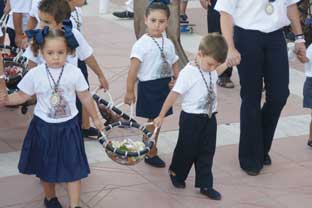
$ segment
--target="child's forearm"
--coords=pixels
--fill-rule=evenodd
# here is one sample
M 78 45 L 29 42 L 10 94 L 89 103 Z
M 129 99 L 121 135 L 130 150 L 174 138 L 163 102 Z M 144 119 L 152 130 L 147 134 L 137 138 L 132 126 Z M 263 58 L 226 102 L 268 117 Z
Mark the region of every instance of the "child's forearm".
M 136 80 L 136 75 L 133 75 L 135 74 L 129 72 L 128 74 L 127 83 L 127 90 L 126 88 L 127 93 L 134 93 L 135 84 L 137 79 Z
M 93 121 L 99 119 L 94 102 L 90 93 L 88 92 L 90 91 L 85 91 L 77 93 L 79 99 L 90 115 Z
M 97 78 L 105 78 L 104 74 L 101 69 L 94 56 L 95 55 L 91 55 L 91 56 L 84 60 L 87 65 L 88 66 L 89 66 L 94 73 L 99 77 Z
M 175 79 L 177 79 L 178 75 L 180 71 L 178 60 L 177 62 L 173 64 L 172 69 L 173 67 L 173 74 Z
M 228 67 L 226 63 L 224 63 L 222 64 L 216 68 L 216 70 L 219 76 L 220 75 L 228 68 Z
M 28 20 L 26 28 L 27 28 L 27 30 L 35 29 L 38 23 L 35 17 L 30 16 Z
M 22 27 L 22 23 L 23 13 L 19 13 L 13 12 L 13 22 L 14 28 L 16 35 L 22 35 L 23 33 Z
M 137 80 L 137 76 L 140 65 L 141 62 L 137 59 L 135 58 L 134 57 L 131 61 L 127 79 L 127 93 L 134 93 L 134 87 Z
M 169 109 L 172 107 L 179 95 L 177 92 L 171 91 L 170 92 L 165 101 L 163 105 L 160 114 L 159 112 L 159 117 L 164 118 Z
M 8 99 L 5 104 L 5 105 L 9 106 L 13 106 L 22 104 L 29 100 L 32 97 L 26 94 L 21 91 L 17 91 L 19 92 L 16 92 L 12 94 L 8 95 Z

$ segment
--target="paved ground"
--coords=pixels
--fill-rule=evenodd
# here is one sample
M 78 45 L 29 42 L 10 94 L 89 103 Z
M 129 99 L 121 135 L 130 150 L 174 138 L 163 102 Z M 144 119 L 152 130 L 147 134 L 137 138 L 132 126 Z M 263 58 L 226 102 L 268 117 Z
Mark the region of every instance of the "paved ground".
M 253 208 L 307 208 L 312 206 L 312 150 L 305 145 L 308 132 L 308 127 L 310 119 L 310 112 L 302 108 L 302 87 L 304 79 L 303 66 L 295 60 L 291 60 L 290 79 L 291 95 L 280 119 L 271 154 L 273 165 L 265 168 L 259 176 L 255 177 L 248 176 L 240 170 L 237 159 L 237 146 L 239 134 L 239 85 L 236 71 L 234 71 L 233 80 L 237 86 L 233 89 L 218 89 L 219 100 L 218 127 L 218 144 L 213 169 L 215 181 L 215 188 L 223 194 L 223 200 L 219 202 L 212 201 L 200 195 L 194 187 L 194 171 L 192 170 L 185 190 L 175 190 L 170 183 L 166 168 L 162 169 L 151 168 L 143 163 L 131 167 L 121 166 L 110 161 L 96 141 L 86 140 L 87 152 L 92 171 L 89 177 L 83 181 L 83 190 L 81 203 L 83 207 L 106 208 L 123 206 L 132 207 L 179 207 L 183 208 L 192 207 Z M 135 39 L 132 27 L 132 20 L 119 20 L 108 14 L 98 16 L 98 1 L 89 0 L 89 5 L 84 8 L 84 27 L 85 35 L 94 49 L 95 54 L 110 83 L 112 94 L 116 103 L 120 102 L 124 94 L 126 76 L 129 63 L 128 56 Z M 16 167 L 21 145 L 31 114 L 21 115 L 19 109 L 0 108 L 1 121 L 0 126 L 0 208 L 43 208 L 42 193 L 38 179 L 32 176 L 19 175 Z M 190 57 L 194 56 L 200 37 L 205 34 L 207 29 L 205 12 L 195 0 L 191 2 L 188 14 L 192 22 L 196 23 L 195 33 L 182 35 L 183 45 Z M 174 108 L 176 113 L 166 120 L 160 137 L 159 146 L 160 155 L 169 165 L 177 134 L 177 120 L 180 108 L 178 102 Z M 60 183 L 57 187 L 58 194 L 63 204 L 67 204 L 65 185 Z M 113 0 L 110 5 L 110 11 L 123 10 L 123 0 Z M 93 90 L 97 84 L 94 75 L 90 72 L 91 86 Z

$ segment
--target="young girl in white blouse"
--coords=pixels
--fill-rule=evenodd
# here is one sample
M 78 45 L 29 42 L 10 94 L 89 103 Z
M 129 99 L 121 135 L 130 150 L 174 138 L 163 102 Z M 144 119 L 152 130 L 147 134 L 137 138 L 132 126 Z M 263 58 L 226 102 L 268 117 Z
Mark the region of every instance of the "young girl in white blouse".
M 167 5 L 161 2 L 156 1 L 152 1 L 146 9 L 145 19 L 145 23 L 147 26 L 147 33 L 142 36 L 134 45 L 130 56 L 131 60 L 127 83 L 127 90 L 124 101 L 128 104 L 134 104 L 136 99 L 134 89 L 136 81 L 138 80 L 137 93 L 136 115 L 142 117 L 147 118 L 150 123 L 159 113 L 162 105 L 170 90 L 169 87 L 172 77 L 177 77 L 179 69 L 178 60 L 173 43 L 167 38 L 163 34 L 168 24 L 168 20 L 170 15 L 170 11 Z M 165 167 L 165 162 L 157 156 L 157 150 L 155 144 L 148 155 L 145 158 L 145 162 L 155 167 Z M 149 129 L 152 133 L 154 127 L 150 125 Z M 166 114 L 168 115 L 172 114 L 172 109 Z M 157 143 L 157 137 L 155 139 Z
M 51 28 L 56 28 L 60 29 L 63 27 L 71 30 L 72 25 L 69 20 L 69 17 L 71 17 L 72 9 L 68 0 L 41 0 L 38 6 L 38 17 L 40 21 L 39 24 L 39 28 L 43 28 L 44 26 L 48 26 Z M 88 76 L 87 69 L 82 62 L 83 61 L 97 76 L 101 85 L 104 89 L 108 89 L 108 83 L 106 79 L 102 70 L 98 64 L 94 55 L 93 54 L 93 50 L 92 48 L 80 32 L 76 29 L 72 27 L 72 32 L 76 39 L 79 45 L 76 50 L 75 54 L 67 57 L 67 62 L 79 67 L 87 80 L 88 80 Z M 79 110 L 79 122 L 82 127 L 82 132 L 85 137 L 92 136 L 97 136 L 98 132 L 94 128 L 90 127 L 89 122 L 82 123 L 82 113 L 81 104 L 77 101 L 77 106 Z M 29 62 L 29 69 L 39 64 L 44 62 L 40 54 L 34 54 L 28 47 L 23 55 L 28 58 Z M 71 1 L 70 2 L 75 2 L 79 0 Z M 89 121 L 89 118 L 84 120 Z
M 31 48 L 35 54 L 39 51 L 45 62 L 30 70 L 23 78 L 18 85 L 19 91 L 8 96 L 2 79 L 0 94 L 0 105 L 17 105 L 25 102 L 36 95 L 37 101 L 34 111 L 34 116 L 26 134 L 21 152 L 18 168 L 21 173 L 35 175 L 41 180 L 44 192 L 44 205 L 48 208 L 63 208 L 55 195 L 55 183 L 67 183 L 70 207 L 75 208 L 79 208 L 81 179 L 87 177 L 90 171 L 87 159 L 83 140 L 77 118 L 78 111 L 76 107 L 76 95 L 89 112 L 93 120 L 95 126 L 100 130 L 104 129 L 103 123 L 99 118 L 91 95 L 88 90 L 88 85 L 80 70 L 75 66 L 66 62 L 66 57 L 72 53 L 77 46 L 75 37 L 68 35 L 68 31 L 50 29 L 46 27 L 42 30 L 37 30 L 32 33 L 32 41 Z M 0 66 L 0 77 L 3 78 L 3 65 Z

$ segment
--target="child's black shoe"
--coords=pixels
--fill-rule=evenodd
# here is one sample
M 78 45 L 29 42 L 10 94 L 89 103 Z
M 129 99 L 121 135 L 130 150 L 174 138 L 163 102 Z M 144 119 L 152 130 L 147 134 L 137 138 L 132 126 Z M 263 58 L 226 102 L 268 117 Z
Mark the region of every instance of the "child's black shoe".
M 213 200 L 221 200 L 221 194 L 217 191 L 212 188 L 200 188 L 200 193 L 208 197 Z
M 157 155 L 153 157 L 150 157 L 146 155 L 144 159 L 145 163 L 146 163 L 154 167 L 161 168 L 165 167 L 165 162 L 158 156 Z
M 44 198 L 44 204 L 46 208 L 63 208 L 59 201 L 58 201 L 57 197 L 53 197 L 55 198 L 51 198 L 49 201 L 47 198 Z
M 173 174 L 173 172 L 169 170 L 169 175 L 172 183 L 175 188 L 185 188 L 186 185 L 184 181 L 179 180 L 175 174 L 174 172 Z

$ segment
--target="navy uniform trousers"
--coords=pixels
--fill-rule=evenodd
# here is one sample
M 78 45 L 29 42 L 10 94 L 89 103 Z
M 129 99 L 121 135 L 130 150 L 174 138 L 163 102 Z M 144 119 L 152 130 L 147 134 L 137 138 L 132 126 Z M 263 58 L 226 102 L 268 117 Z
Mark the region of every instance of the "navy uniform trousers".
M 241 88 L 240 131 L 239 158 L 241 168 L 245 170 L 251 170 L 255 171 L 260 170 L 263 166 L 264 156 L 269 153 L 271 146 L 274 134 L 280 115 L 289 95 L 289 91 L 288 87 L 289 81 L 289 69 L 286 43 L 283 34 L 282 29 L 269 33 L 265 33 L 253 30 L 246 30 L 238 27 L 234 27 L 234 37 L 235 45 L 241 56 L 241 61 L 238 67 Z M 265 100 L 263 106 L 261 106 L 261 100 L 263 88 L 263 83 L 265 88 Z
M 212 188 L 213 184 L 212 166 L 216 145 L 217 121 L 214 113 L 210 120 L 207 114 L 192 114 L 182 111 L 180 115 L 179 128 L 179 134 L 178 139 L 173 155 L 171 164 L 169 169 L 174 172 L 180 181 L 185 181 L 193 164 L 195 165 L 196 178 L 195 181 L 195 187 Z

